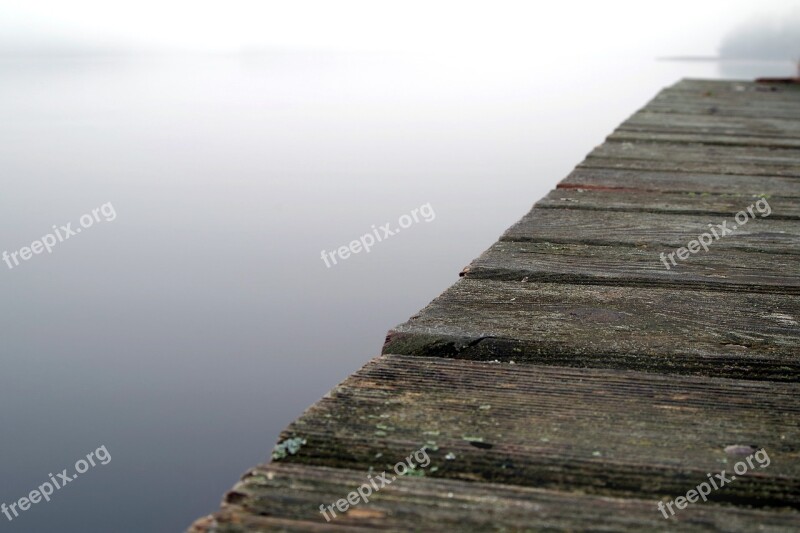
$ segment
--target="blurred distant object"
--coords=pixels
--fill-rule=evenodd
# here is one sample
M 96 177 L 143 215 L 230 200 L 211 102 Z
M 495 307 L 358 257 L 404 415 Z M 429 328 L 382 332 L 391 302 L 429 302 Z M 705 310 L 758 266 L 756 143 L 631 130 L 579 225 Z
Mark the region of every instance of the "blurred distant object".
M 729 59 L 782 60 L 790 59 L 795 60 L 800 59 L 800 10 L 797 10 L 779 17 L 760 17 L 747 22 L 727 34 L 723 39 L 719 49 L 719 57 Z
M 676 55 L 659 57 L 659 61 L 670 61 L 698 63 L 708 62 L 716 63 L 721 77 L 735 79 L 753 79 L 754 71 L 761 76 L 757 81 L 773 83 L 797 83 L 800 76 L 800 8 L 790 11 L 767 7 L 771 12 L 753 17 L 724 34 L 717 48 L 717 55 Z
M 768 82 L 798 83 L 800 79 L 800 9 L 779 16 L 765 17 L 759 17 L 739 26 L 725 36 L 719 48 L 720 59 L 740 61 L 744 60 L 769 61 L 793 61 L 796 69 L 795 77 L 761 78 L 757 81 Z

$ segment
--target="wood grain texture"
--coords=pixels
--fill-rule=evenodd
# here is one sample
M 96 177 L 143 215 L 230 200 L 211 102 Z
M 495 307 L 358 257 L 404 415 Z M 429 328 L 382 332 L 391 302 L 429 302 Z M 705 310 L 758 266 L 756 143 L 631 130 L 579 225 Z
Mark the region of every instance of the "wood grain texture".
M 647 104 L 643 109 L 654 112 L 696 114 L 712 116 L 718 116 L 722 118 L 738 118 L 743 119 L 759 117 L 770 119 L 789 120 L 797 120 L 800 109 L 800 103 L 796 102 L 740 101 L 715 97 L 709 97 L 690 101 L 684 98 L 678 98 L 666 94 L 656 98 Z
M 754 138 L 784 139 L 793 140 L 800 138 L 800 123 L 795 120 L 760 118 L 729 118 L 705 115 L 685 114 L 668 114 L 651 112 L 643 110 L 636 113 L 618 127 L 616 131 L 660 132 L 671 133 L 679 133 L 699 135 L 725 135 L 737 137 Z
M 800 149 L 800 138 L 791 138 L 763 137 L 704 133 L 660 132 L 619 130 L 611 134 L 607 139 L 614 142 L 640 142 L 655 143 L 660 142 L 674 144 L 684 143 L 689 144 L 702 144 L 723 146 L 777 148 L 785 148 Z
M 385 353 L 481 360 L 513 361 L 524 363 L 619 369 L 632 369 L 650 372 L 732 377 L 758 380 L 797 381 L 800 376 L 800 302 L 797 296 L 747 293 L 739 294 L 702 290 L 500 281 L 463 278 L 411 319 L 390 331 L 383 349 Z
M 794 178 L 741 175 L 730 175 L 706 173 L 684 173 L 618 169 L 586 168 L 577 168 L 558 184 L 558 189 L 574 189 L 579 188 L 597 190 L 626 190 L 661 192 L 682 192 L 755 195 L 778 196 L 795 199 L 800 197 L 800 181 Z
M 763 90 L 716 90 L 712 87 L 705 89 L 682 89 L 677 86 L 663 90 L 653 97 L 649 103 L 675 103 L 693 105 L 716 104 L 726 104 L 738 107 L 755 108 L 765 108 L 789 111 L 800 106 L 800 94 L 795 87 L 787 86 L 780 87 L 774 86 L 766 87 L 759 85 L 754 88 Z
M 782 91 L 765 91 L 746 93 L 709 91 L 699 92 L 667 89 L 661 92 L 646 104 L 645 108 L 655 104 L 696 105 L 704 106 L 709 105 L 724 105 L 739 109 L 766 109 L 778 112 L 791 113 L 800 107 L 800 96 L 794 91 L 790 92 Z
M 394 465 L 425 445 L 431 463 L 418 473 L 428 477 L 573 491 L 588 494 L 649 499 L 674 498 L 707 479 L 706 473 L 731 470 L 740 457 L 725 452 L 727 446 L 743 444 L 764 448 L 770 460 L 769 467 L 758 467 L 708 497 L 711 502 L 746 503 L 755 507 L 800 507 L 800 428 L 796 422 L 800 412 L 800 387 L 796 384 L 762 383 L 724 379 L 663 377 L 641 373 L 517 365 L 387 355 L 374 360 L 336 388 L 285 430 L 280 439 L 303 438 L 307 444 L 280 462 L 344 468 L 362 472 L 392 472 Z
M 700 144 L 678 143 L 680 144 L 648 142 L 606 142 L 591 152 L 590 156 L 596 158 L 658 160 L 701 161 L 717 162 L 727 164 L 757 164 L 769 167 L 773 166 L 797 169 L 800 165 L 800 150 L 781 148 L 748 147 L 732 146 L 712 146 Z
M 732 97 L 753 100 L 770 100 L 783 99 L 792 101 L 800 100 L 800 87 L 786 84 L 768 84 L 736 80 L 714 80 L 691 78 L 684 78 L 663 90 L 658 94 L 669 93 L 684 93 L 688 99 L 695 99 L 705 96 L 709 93 L 722 97 Z
M 646 248 L 576 244 L 566 244 L 519 242 L 498 242 L 462 271 L 461 275 L 468 278 L 522 281 L 639 287 L 667 287 L 681 289 L 692 289 L 800 295 L 800 260 L 792 255 L 751 253 L 710 248 L 708 253 L 699 254 L 674 266 L 667 259 L 670 269 L 666 268 L 660 259 L 660 252 L 667 254 L 675 250 L 665 247 L 650 247 Z
M 582 169 L 596 168 L 605 169 L 635 170 L 649 172 L 672 172 L 684 174 L 695 174 L 699 173 L 712 174 L 727 174 L 749 176 L 773 176 L 799 178 L 800 171 L 796 165 L 765 164 L 756 161 L 746 162 L 726 162 L 698 159 L 681 159 L 681 154 L 674 154 L 675 159 L 646 159 L 603 157 L 589 156 L 577 166 Z
M 319 512 L 319 504 L 329 505 L 342 498 L 366 481 L 364 471 L 292 464 L 273 463 L 251 469 L 227 495 L 220 512 L 197 521 L 188 533 L 205 533 L 365 531 L 375 530 L 404 532 L 423 531 L 507 532 L 512 531 L 583 531 L 589 523 L 593 532 L 671 531 L 706 532 L 710 531 L 784 533 L 800 529 L 800 513 L 792 510 L 768 511 L 711 504 L 691 506 L 669 520 L 663 519 L 652 500 L 615 498 L 499 484 L 488 484 L 424 477 L 403 477 L 370 496 L 370 502 L 356 506 L 327 523 Z
M 717 226 L 725 223 L 727 228 L 733 228 L 733 218 L 716 215 L 685 215 L 681 214 L 602 211 L 579 209 L 551 209 L 535 207 L 524 217 L 503 234 L 500 241 L 540 242 L 606 245 L 651 246 L 678 248 L 687 246 L 688 242 L 713 229 L 721 236 L 721 230 L 716 230 Z M 735 250 L 800 255 L 800 225 L 798 221 L 756 217 L 709 245 L 718 250 Z
M 664 113 L 706 115 L 727 118 L 771 118 L 789 120 L 800 120 L 800 106 L 792 105 L 773 106 L 768 104 L 760 105 L 743 105 L 721 101 L 688 102 L 659 100 L 648 103 L 643 109 L 651 112 Z
M 621 190 L 610 191 L 586 189 L 556 189 L 534 205 L 538 208 L 569 209 L 581 209 L 603 211 L 686 214 L 687 215 L 700 215 L 705 214 L 732 217 L 738 212 L 760 201 L 765 213 L 769 211 L 768 217 L 774 220 L 800 220 L 800 203 L 797 199 L 772 196 L 761 200 L 761 195 L 734 193 L 712 194 L 682 193 L 673 193 Z M 757 218 L 762 217 L 754 207 Z

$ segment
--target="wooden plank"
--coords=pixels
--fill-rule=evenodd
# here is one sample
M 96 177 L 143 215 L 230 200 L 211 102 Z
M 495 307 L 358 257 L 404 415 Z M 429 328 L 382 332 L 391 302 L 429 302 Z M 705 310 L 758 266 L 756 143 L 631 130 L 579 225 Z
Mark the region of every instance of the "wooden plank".
M 795 87 L 787 85 L 769 85 L 750 83 L 727 83 L 697 84 L 680 82 L 675 85 L 660 92 L 646 105 L 646 109 L 662 113 L 685 112 L 695 114 L 707 114 L 728 117 L 741 117 L 797 119 L 800 112 L 800 91 Z
M 620 143 L 614 142 L 607 142 L 592 151 L 579 167 L 640 169 L 679 172 L 705 172 L 719 174 L 729 174 L 800 177 L 800 150 L 777 148 L 770 149 L 757 147 L 717 146 L 694 144 L 679 144 L 631 142 Z
M 622 190 L 612 191 L 584 189 L 556 189 L 534 205 L 538 208 L 604 210 L 611 211 L 669 213 L 693 215 L 706 214 L 732 217 L 738 212 L 759 201 L 766 202 L 770 209 L 769 217 L 774 220 L 782 219 L 793 220 L 800 220 L 800 207 L 796 199 L 771 196 L 762 200 L 760 196 L 734 193 L 728 194 L 664 193 Z
M 794 92 L 774 91 L 766 91 L 754 93 L 736 92 L 726 92 L 710 90 L 706 91 L 684 91 L 667 89 L 654 97 L 647 105 L 654 104 L 697 105 L 724 105 L 744 109 L 768 109 L 774 111 L 792 111 L 800 105 L 800 94 Z
M 676 144 L 680 143 L 693 144 L 702 144 L 723 146 L 777 148 L 800 148 L 800 138 L 764 137 L 733 135 L 725 135 L 702 133 L 645 132 L 620 130 L 613 133 L 608 137 L 608 141 L 619 142 L 636 142 Z
M 626 286 L 631 287 L 659 287 L 781 294 L 800 295 L 800 261 L 794 256 L 717 250 L 710 248 L 708 253 L 693 256 L 688 260 L 666 269 L 660 258 L 661 253 L 667 254 L 675 250 L 668 248 L 647 248 L 523 242 L 498 242 L 462 271 L 461 275 L 468 278 L 539 282 Z
M 770 118 L 800 120 L 800 110 L 785 106 L 781 107 L 763 106 L 746 106 L 724 103 L 689 103 L 667 102 L 650 102 L 643 109 L 651 112 L 664 113 L 711 115 L 723 117 L 764 118 Z
M 732 118 L 736 117 L 744 119 L 757 117 L 766 118 L 774 118 L 787 120 L 796 119 L 800 113 L 800 102 L 787 103 L 763 102 L 737 102 L 729 99 L 709 98 L 691 101 L 685 99 L 666 96 L 660 96 L 646 104 L 643 109 L 649 111 L 660 113 L 684 112 L 690 114 L 708 115 Z
M 366 472 L 333 468 L 274 463 L 251 469 L 225 498 L 222 511 L 195 523 L 188 533 L 237 533 L 271 531 L 417 531 L 424 529 L 443 531 L 553 531 L 577 531 L 592 523 L 594 531 L 667 531 L 679 526 L 682 531 L 713 531 L 782 533 L 800 528 L 800 513 L 790 510 L 777 512 L 709 504 L 691 506 L 665 521 L 652 500 L 613 498 L 499 484 L 488 484 L 423 477 L 403 477 L 369 496 L 370 502 L 360 504 L 328 522 L 318 513 L 320 504 L 331 505 L 365 482 Z
M 800 98 L 800 87 L 783 84 L 768 84 L 737 80 L 716 80 L 685 78 L 660 92 L 685 92 L 687 96 L 696 98 L 710 91 L 715 94 L 726 96 L 732 96 L 750 99 L 780 98 L 791 99 Z
M 698 83 L 691 80 L 682 80 L 674 85 L 659 92 L 648 104 L 657 104 L 712 107 L 723 105 L 735 109 L 742 108 L 768 110 L 779 117 L 795 111 L 800 107 L 800 90 L 795 86 L 783 84 L 766 84 L 747 82 L 732 82 L 728 81 L 702 82 Z
M 642 110 L 636 113 L 618 127 L 617 131 L 633 131 L 720 135 L 780 139 L 800 139 L 800 123 L 794 120 L 755 118 L 729 118 L 714 116 L 654 113 Z
M 735 106 L 752 108 L 791 109 L 800 105 L 800 91 L 784 88 L 784 90 L 742 91 L 722 91 L 712 88 L 705 90 L 684 90 L 672 88 L 668 88 L 656 95 L 650 102 L 688 104 L 692 105 L 699 104 L 729 104 Z
M 524 363 L 635 370 L 659 373 L 717 375 L 756 380 L 797 381 L 800 376 L 800 304 L 796 296 L 746 293 L 740 294 L 703 290 L 500 281 L 462 278 L 409 321 L 393 329 L 387 337 L 384 353 L 457 358 L 461 359 L 514 361 Z
M 597 190 L 629 190 L 682 193 L 711 193 L 718 194 L 731 193 L 747 195 L 765 195 L 769 198 L 776 196 L 791 198 L 800 198 L 800 180 L 788 177 L 713 174 L 664 172 L 639 170 L 589 168 L 577 168 L 557 185 L 560 190 L 576 189 Z
M 731 472 L 734 462 L 742 458 L 725 451 L 730 446 L 753 445 L 765 449 L 771 463 L 709 495 L 709 501 L 731 503 L 746 502 L 751 506 L 800 507 L 800 463 L 796 443 L 800 437 L 800 387 L 796 384 L 655 376 L 642 373 L 487 363 L 418 357 L 384 356 L 371 362 L 332 391 L 283 432 L 280 439 L 303 439 L 306 443 L 295 453 L 279 460 L 283 462 L 341 468 L 364 472 L 391 472 L 394 464 L 426 445 L 430 464 L 418 473 L 427 477 L 504 484 L 580 493 L 653 500 L 651 511 L 658 516 L 655 500 L 679 496 L 707 479 L 707 473 Z
M 696 174 L 700 173 L 757 176 L 800 177 L 800 172 L 796 166 L 786 166 L 772 165 L 766 166 L 756 162 L 750 163 L 724 163 L 713 161 L 693 160 L 685 161 L 678 159 L 674 160 L 640 159 L 617 159 L 605 157 L 595 157 L 588 156 L 577 168 L 615 169 L 622 170 L 633 170 L 649 172 L 673 172 L 687 174 Z
M 674 144 L 655 142 L 607 142 L 591 151 L 590 156 L 597 158 L 630 159 L 643 159 L 693 161 L 712 161 L 724 163 L 754 163 L 764 166 L 769 166 L 773 165 L 791 167 L 796 170 L 800 169 L 800 150 L 780 148 L 773 148 L 726 146 L 711 146 L 698 143 L 692 144 Z
M 617 245 L 679 248 L 687 246 L 687 242 L 714 229 L 719 236 L 722 232 L 716 227 L 724 223 L 728 229 L 734 228 L 733 218 L 716 215 L 687 215 L 677 214 L 598 211 L 579 209 L 546 209 L 534 208 L 501 236 L 501 241 L 542 242 L 569 244 Z M 718 250 L 734 250 L 799 255 L 800 251 L 800 224 L 794 220 L 783 220 L 757 217 L 710 244 L 709 248 L 713 247 Z

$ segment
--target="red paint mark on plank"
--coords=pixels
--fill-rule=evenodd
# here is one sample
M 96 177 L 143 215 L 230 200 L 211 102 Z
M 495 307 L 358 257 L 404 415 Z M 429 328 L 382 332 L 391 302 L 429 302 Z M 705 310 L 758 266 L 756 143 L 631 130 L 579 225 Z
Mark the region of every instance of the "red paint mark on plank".
M 640 188 L 618 187 L 613 187 L 594 185 L 567 183 L 560 183 L 555 187 L 558 189 L 582 189 L 587 190 L 610 191 L 639 192 L 654 192 L 653 190 Z

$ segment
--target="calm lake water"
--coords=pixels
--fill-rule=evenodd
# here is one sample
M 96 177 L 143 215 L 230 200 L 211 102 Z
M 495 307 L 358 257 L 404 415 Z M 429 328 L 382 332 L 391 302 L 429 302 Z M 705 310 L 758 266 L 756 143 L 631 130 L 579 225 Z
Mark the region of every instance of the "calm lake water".
M 222 495 L 249 466 L 265 461 L 281 430 L 328 390 L 380 352 L 386 330 L 414 313 L 456 280 L 458 272 L 542 197 L 615 127 L 661 89 L 683 77 L 749 77 L 792 73 L 792 64 L 735 64 L 658 62 L 645 58 L 590 65 L 485 60 L 461 63 L 429 56 L 279 51 L 238 55 L 30 57 L 0 59 L 0 217 L 0 251 L 15 252 L 61 226 L 80 227 L 81 216 L 109 202 L 117 218 L 98 216 L 89 228 L 11 268 L 0 262 L 2 340 L 0 344 L 0 502 L 10 504 L 103 445 L 112 456 L 10 522 L 0 515 L 2 531 L 175 532 L 217 507 Z M 435 216 L 327 269 L 320 251 L 333 250 L 428 202 Z

